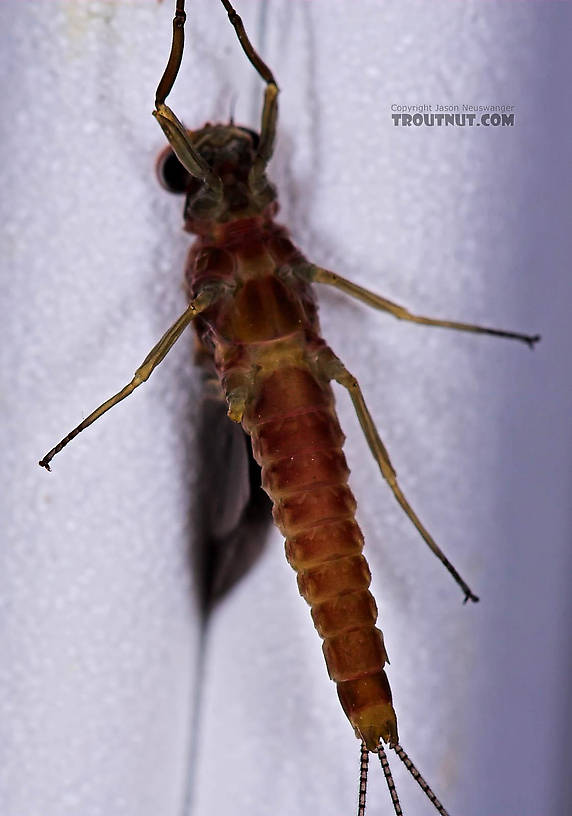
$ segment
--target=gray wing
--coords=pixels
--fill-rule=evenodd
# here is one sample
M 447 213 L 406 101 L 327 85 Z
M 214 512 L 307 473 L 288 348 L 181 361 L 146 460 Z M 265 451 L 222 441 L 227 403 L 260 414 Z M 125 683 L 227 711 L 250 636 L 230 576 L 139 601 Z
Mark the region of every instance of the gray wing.
M 263 551 L 268 530 L 272 522 L 271 502 L 261 487 L 260 469 L 253 457 L 250 440 L 241 427 L 227 418 L 227 407 L 217 382 L 205 376 L 205 392 L 202 400 L 198 424 L 199 482 L 197 498 L 197 512 L 200 528 L 199 544 L 196 555 L 201 594 L 205 608 L 209 607 L 228 592 L 250 569 Z

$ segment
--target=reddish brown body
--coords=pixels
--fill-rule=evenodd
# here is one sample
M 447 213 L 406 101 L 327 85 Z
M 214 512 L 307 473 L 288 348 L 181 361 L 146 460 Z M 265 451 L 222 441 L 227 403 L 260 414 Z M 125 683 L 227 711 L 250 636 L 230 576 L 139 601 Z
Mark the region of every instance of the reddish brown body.
M 229 413 L 251 437 L 254 454 L 262 469 L 262 485 L 272 499 L 274 520 L 286 538 L 286 557 L 297 573 L 300 592 L 310 605 L 316 629 L 324 640 L 323 649 L 330 677 L 336 682 L 342 706 L 360 736 L 373 751 L 381 738 L 395 745 L 398 731 L 388 681 L 383 668 L 386 658 L 381 631 L 375 627 L 377 608 L 369 589 L 371 575 L 362 551 L 364 539 L 355 519 L 356 502 L 347 483 L 349 472 L 342 449 L 344 438 L 336 416 L 332 391 L 319 359 L 327 346 L 320 336 L 316 304 L 311 287 L 298 272 L 307 262 L 288 239 L 286 230 L 274 223 L 272 205 L 264 215 L 215 226 L 196 240 L 190 255 L 187 277 L 191 299 L 209 282 L 225 287 L 214 304 L 197 317 L 195 326 L 203 345 L 212 352 L 219 378 L 229 405 Z
M 145 382 L 189 324 L 193 321 L 201 342 L 201 362 L 212 358 L 231 417 L 251 436 L 253 452 L 262 469 L 262 485 L 273 501 L 275 522 L 286 537 L 286 556 L 297 573 L 300 592 L 310 605 L 315 626 L 323 640 L 323 649 L 330 677 L 336 682 L 340 701 L 358 737 L 362 739 L 358 815 L 365 815 L 368 750 L 378 754 L 397 816 L 403 814 L 381 740 L 390 744 L 441 815 L 448 814 L 400 745 L 389 684 L 383 668 L 387 660 L 382 634 L 376 627 L 377 607 L 369 589 L 371 574 L 362 553 L 363 538 L 355 519 L 356 502 L 347 484 L 349 472 L 342 450 L 344 437 L 338 423 L 330 383 L 333 379 L 347 389 L 372 454 L 400 506 L 463 591 L 466 600 L 479 600 L 419 520 L 397 482 L 397 476 L 357 382 L 321 338 L 311 281 L 330 285 L 397 318 L 421 324 L 517 339 L 532 347 L 540 337 L 412 314 L 405 308 L 330 271 L 308 263 L 290 241 L 286 230 L 272 221 L 277 210 L 276 191 L 265 174 L 276 136 L 278 86 L 270 69 L 256 53 L 230 0 L 221 0 L 245 54 L 266 85 L 259 133 L 231 123 L 206 126 L 189 132 L 165 103 L 178 74 L 184 49 L 185 1 L 176 0 L 171 53 L 156 93 L 154 114 L 170 145 L 160 157 L 157 168 L 162 185 L 173 193 L 185 193 L 185 229 L 199 236 L 191 251 L 187 272 L 190 305 L 151 350 L 129 383 L 98 407 L 38 462 L 49 470 L 51 461 L 71 440 Z

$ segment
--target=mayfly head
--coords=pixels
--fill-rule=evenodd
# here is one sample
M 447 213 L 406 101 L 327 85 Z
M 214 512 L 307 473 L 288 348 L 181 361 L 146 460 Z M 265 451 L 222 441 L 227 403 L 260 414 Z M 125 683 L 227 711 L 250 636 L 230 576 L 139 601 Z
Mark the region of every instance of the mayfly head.
M 232 124 L 208 124 L 196 131 L 186 131 L 193 147 L 214 177 L 220 181 L 221 186 L 217 194 L 213 194 L 213 188 L 185 168 L 171 147 L 166 148 L 158 158 L 157 171 L 160 183 L 170 192 L 186 195 L 184 215 L 186 230 L 197 233 L 202 233 L 211 227 L 213 221 L 224 223 L 262 215 L 270 208 L 275 213 L 276 190 L 268 181 L 264 172 L 252 172 L 257 167 L 259 136 L 255 131 Z

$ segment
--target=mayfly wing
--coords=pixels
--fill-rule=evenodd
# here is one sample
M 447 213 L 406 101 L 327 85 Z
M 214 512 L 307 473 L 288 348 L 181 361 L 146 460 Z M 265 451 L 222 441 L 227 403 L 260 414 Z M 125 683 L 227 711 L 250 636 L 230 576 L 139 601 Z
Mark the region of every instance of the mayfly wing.
M 193 561 L 198 576 L 203 604 L 207 609 L 219 600 L 246 574 L 262 553 L 272 521 L 270 500 L 261 488 L 260 469 L 253 458 L 250 440 L 239 425 L 229 421 L 227 414 L 228 409 L 218 383 L 208 371 L 203 374 L 204 390 L 199 406 L 196 429 L 198 456 L 196 469 L 197 491 L 194 498 L 198 529 Z
M 200 484 L 199 488 L 203 501 L 203 514 L 205 527 L 209 535 L 216 539 L 224 539 L 235 529 L 250 498 L 251 493 L 249 481 L 248 452 L 246 442 L 246 436 L 239 426 L 228 421 L 227 408 L 218 383 L 209 379 L 205 384 L 205 393 L 201 399 L 200 410 L 197 425 L 197 440 L 200 450 L 200 462 L 198 466 Z M 216 387 L 219 393 L 212 393 Z

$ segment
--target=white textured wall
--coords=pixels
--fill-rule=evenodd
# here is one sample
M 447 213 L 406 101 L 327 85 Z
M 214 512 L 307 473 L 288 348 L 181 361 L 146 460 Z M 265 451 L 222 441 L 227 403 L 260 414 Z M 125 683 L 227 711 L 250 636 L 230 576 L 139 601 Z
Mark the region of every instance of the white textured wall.
M 569 579 L 572 396 L 569 373 L 571 281 L 570 5 L 556 2 L 243 0 L 238 8 L 282 86 L 278 149 L 270 171 L 281 189 L 282 218 L 309 257 L 424 313 L 544 333 L 535 353 L 512 343 L 399 324 L 329 291 L 321 296 L 323 332 L 361 382 L 408 497 L 441 544 L 483 600 L 464 609 L 458 589 L 428 553 L 380 480 L 344 394 L 338 403 L 388 651 L 401 739 L 449 809 L 458 816 L 549 816 L 566 812 L 567 727 L 572 723 L 566 680 L 571 657 Z M 39 456 L 105 397 L 122 385 L 184 305 L 180 281 L 188 240 L 180 231 L 180 204 L 157 187 L 152 166 L 163 136 L 149 113 L 169 47 L 172 2 L 6 1 L 0 5 L 2 28 L 3 239 L 2 448 L 3 547 L 0 580 L 0 812 L 5 816 L 125 816 L 347 814 L 355 812 L 358 747 L 325 672 L 318 641 L 276 534 L 261 561 L 212 616 L 202 651 L 188 551 L 192 541 L 193 420 L 198 384 L 190 364 L 190 334 L 143 389 L 57 458 L 50 476 L 35 466 Z M 172 105 L 190 126 L 226 117 L 236 95 L 236 120 L 255 126 L 262 89 L 241 54 L 217 0 L 191 2 L 188 48 Z M 515 104 L 517 125 L 511 129 L 399 129 L 389 119 L 393 103 Z M 413 782 L 396 771 L 405 814 L 431 813 Z M 369 802 L 372 814 L 392 812 L 375 765 Z

